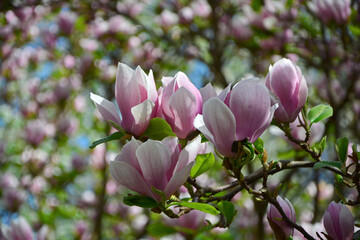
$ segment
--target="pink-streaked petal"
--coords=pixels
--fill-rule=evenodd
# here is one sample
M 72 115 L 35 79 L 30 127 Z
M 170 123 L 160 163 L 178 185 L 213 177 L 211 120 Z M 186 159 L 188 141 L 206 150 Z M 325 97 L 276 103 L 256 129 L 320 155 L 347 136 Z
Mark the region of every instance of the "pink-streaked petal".
M 323 219 L 324 225 L 325 228 L 328 235 L 331 236 L 336 236 L 336 234 L 332 220 L 330 213 L 327 211 L 325 211 Z
M 163 88 L 166 88 L 170 82 L 175 78 L 171 77 L 162 77 L 161 81 L 162 83 Z
M 189 163 L 194 161 L 196 157 L 199 152 L 201 145 L 201 136 L 197 136 L 197 137 L 187 144 L 185 148 L 180 152 L 179 160 L 178 161 L 175 169 L 174 172 L 180 171 L 182 169 Z
M 342 239 L 347 240 L 351 240 L 353 239 L 354 229 L 354 218 L 349 209 L 344 205 L 342 205 L 341 208 L 339 216 L 339 222 L 342 234 Z
M 141 103 L 141 97 L 140 93 L 139 84 L 137 81 L 133 80 L 134 71 L 129 67 L 125 64 L 119 63 L 118 65 L 116 78 L 115 89 L 115 94 L 118 105 L 123 118 L 123 124 L 125 129 L 130 129 L 133 121 L 131 114 L 131 108 Z
M 227 106 L 220 99 L 216 98 L 210 98 L 204 105 L 204 113 L 203 117 L 205 125 L 214 138 L 214 144 L 219 152 L 225 156 L 232 156 L 235 154 L 231 151 L 232 145 L 236 138 L 235 132 L 236 128 L 235 118 L 233 114 Z
M 170 152 L 171 154 L 171 165 L 168 171 L 167 172 L 167 178 L 169 181 L 171 177 L 177 164 L 179 158 L 180 150 L 178 139 L 177 137 L 167 137 L 163 139 L 162 142 L 167 148 Z
M 203 115 L 199 114 L 195 117 L 194 122 L 194 124 L 193 122 L 194 127 L 200 131 L 209 141 L 214 142 L 214 138 L 213 136 L 208 129 L 205 124 L 203 119 Z
M 111 121 L 115 123 L 119 126 L 121 126 L 121 120 L 119 114 L 118 115 L 118 110 L 115 104 L 109 101 L 102 97 L 92 93 L 90 93 L 90 97 L 91 99 L 95 104 L 101 114 L 106 121 Z M 112 122 L 109 123 L 112 125 L 114 125 L 110 123 Z M 114 126 L 115 128 L 117 127 L 115 126 Z
M 147 95 L 148 99 L 155 103 L 158 97 L 158 93 L 157 92 L 156 87 L 152 70 L 150 70 L 148 75 L 146 79 L 147 93 Z
M 169 106 L 174 118 L 173 119 L 172 125 L 174 133 L 181 139 L 185 139 L 190 132 L 194 130 L 193 122 L 196 116 L 197 112 L 197 105 L 196 100 L 193 94 L 189 90 L 184 87 L 180 87 L 171 97 L 169 102 Z
M 146 100 L 148 95 L 147 94 L 148 91 L 147 86 L 147 80 L 148 76 L 145 73 L 140 66 L 137 66 L 132 77 L 130 81 L 136 83 L 140 93 L 140 102 L 142 102 Z
M 132 137 L 131 141 L 126 144 L 125 144 L 120 153 L 116 158 L 115 161 L 119 161 L 128 163 L 129 164 L 137 170 L 140 174 L 140 176 L 142 172 L 136 156 L 136 151 L 139 146 L 140 146 L 141 142 Z
M 296 67 L 291 61 L 291 60 L 283 58 L 275 63 L 271 71 L 269 72 L 270 76 L 270 85 L 272 90 L 277 94 L 281 101 L 291 99 L 293 98 L 294 94 L 297 94 L 298 85 L 299 85 L 298 73 Z
M 111 174 L 118 183 L 126 187 L 131 190 L 136 192 L 142 195 L 145 195 L 153 198 L 157 200 L 157 199 L 152 192 L 142 177 L 139 172 L 135 171 L 137 170 L 127 163 L 120 161 L 116 161 L 116 160 L 110 162 L 110 172 Z
M 252 137 L 255 132 L 267 122 L 270 116 L 270 98 L 269 93 L 265 85 L 256 79 L 248 79 L 240 82 L 232 89 L 230 99 L 230 108 L 235 117 L 236 121 L 236 134 L 237 140 L 242 140 L 248 137 Z
M 229 84 L 218 96 L 218 97 L 222 102 L 226 102 L 225 101 L 229 94 L 231 90 L 231 84 Z
M 179 88 L 184 87 L 192 93 L 196 100 L 196 110 L 198 113 L 202 113 L 202 106 L 203 104 L 201 95 L 199 91 L 196 87 L 190 80 L 186 75 L 186 74 L 180 71 L 180 72 L 177 73 L 174 78 L 175 82 L 175 86 L 174 91 L 177 91 Z
M 195 163 L 196 162 L 192 162 L 179 171 L 175 173 L 174 174 L 167 185 L 164 192 L 167 199 L 168 198 L 174 193 L 174 192 L 180 188 L 180 186 L 186 182 L 186 180 L 190 174 L 191 169 Z
M 133 107 L 131 110 L 131 113 L 133 117 L 134 121 L 131 131 L 135 136 L 140 136 L 145 131 L 149 124 L 152 114 L 155 105 L 152 101 L 148 100 L 145 100 L 145 101 L 138 105 Z
M 160 190 L 164 190 L 168 182 L 167 179 L 167 172 L 171 165 L 171 154 L 169 150 L 162 143 L 158 141 L 148 140 L 148 141 L 139 146 L 136 153 L 143 175 L 144 179 L 149 185 L 154 187 Z
M 270 114 L 268 119 L 264 124 L 264 125 L 257 129 L 253 135 L 249 140 L 251 143 L 255 142 L 261 135 L 270 125 L 274 115 L 275 110 L 278 108 L 278 104 L 274 104 L 270 109 Z
M 207 85 L 199 90 L 202 97 L 203 104 L 204 103 L 209 99 L 213 97 L 216 97 L 217 95 L 215 90 L 212 86 L 211 83 L 208 83 Z

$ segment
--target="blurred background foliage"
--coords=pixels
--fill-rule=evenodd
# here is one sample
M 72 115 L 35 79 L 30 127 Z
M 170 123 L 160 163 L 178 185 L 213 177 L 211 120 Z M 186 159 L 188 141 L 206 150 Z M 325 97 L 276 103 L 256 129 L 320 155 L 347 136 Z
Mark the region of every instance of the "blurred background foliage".
M 104 122 L 89 98 L 89 93 L 93 92 L 109 99 L 114 99 L 114 86 L 118 61 L 134 67 L 139 65 L 147 72 L 152 68 L 158 87 L 161 83 L 161 76 L 172 76 L 178 71 L 184 71 L 199 89 L 210 81 L 214 87 L 221 89 L 232 82 L 253 76 L 264 79 L 270 65 L 284 56 L 300 65 L 310 90 L 309 106 L 327 102 L 334 108 L 334 114 L 314 136 L 314 143 L 319 141 L 325 133 L 329 144 L 322 158 L 329 160 L 336 158 L 333 145 L 336 138 L 347 137 L 354 143 L 360 140 L 360 40 L 360 2 L 351 0 L 351 11 L 343 22 L 333 18 L 326 19 L 316 6 L 317 1 L 275 0 L 166 0 L 113 1 L 68 0 L 62 1 L 44 0 L 8 1 L 0 2 L 0 220 L 0 225 L 6 226 L 21 215 L 30 223 L 34 239 L 155 239 L 161 238 L 174 239 L 272 239 L 272 234 L 265 218 L 266 206 L 244 193 L 235 196 L 238 213 L 230 229 L 216 229 L 207 232 L 204 219 L 217 220 L 201 213 L 194 213 L 186 220 L 170 221 L 164 217 L 136 207 L 128 207 L 122 204 L 122 199 L 128 192 L 114 182 L 108 171 L 108 162 L 118 154 L 123 143 L 107 143 L 90 150 L 89 145 L 94 141 L 110 134 L 113 130 Z M 297 211 L 298 221 L 310 231 L 316 231 L 329 200 L 337 198 L 332 174 L 306 169 L 287 171 L 270 179 L 274 187 L 286 181 L 281 190 L 291 201 Z M 309 157 L 280 137 L 277 128 L 273 125 L 263 137 L 270 159 L 304 159 Z M 229 181 L 221 169 L 221 163 L 218 159 L 216 166 L 197 180 L 212 187 Z M 344 195 L 354 194 L 344 189 L 338 189 Z M 248 171 L 254 171 L 258 166 L 249 164 Z M 357 210 L 356 221 L 360 217 Z

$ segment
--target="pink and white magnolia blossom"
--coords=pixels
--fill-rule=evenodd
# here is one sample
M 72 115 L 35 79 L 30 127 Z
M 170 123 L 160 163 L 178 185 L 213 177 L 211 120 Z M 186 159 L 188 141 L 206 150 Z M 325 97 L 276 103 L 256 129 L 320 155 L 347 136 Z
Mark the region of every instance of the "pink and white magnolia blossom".
M 354 232 L 354 218 L 347 206 L 339 203 L 332 201 L 325 212 L 323 219 L 325 229 L 327 233 L 332 239 L 337 240 L 352 240 Z
M 232 150 L 233 141 L 240 141 L 249 138 L 249 141 L 252 143 L 263 133 L 270 124 L 277 105 L 271 106 L 270 96 L 268 90 L 265 85 L 261 83 L 258 79 L 248 79 L 237 83 L 232 90 L 230 85 L 217 97 L 211 98 L 205 102 L 203 109 L 203 115 L 198 115 L 194 122 L 194 126 L 206 136 L 215 146 L 219 153 L 230 157 L 236 155 Z
M 184 149 L 180 150 L 177 137 L 168 137 L 160 141 L 148 140 L 144 144 L 134 138 L 124 146 L 120 154 L 114 160 L 110 162 L 110 172 L 117 182 L 131 190 L 143 195 L 148 196 L 158 201 L 162 198 L 151 190 L 154 188 L 163 191 L 167 200 L 184 183 L 189 175 L 195 159 L 198 153 L 205 153 L 207 144 L 201 142 L 201 137 L 199 136 L 188 143 Z
M 195 127 L 193 126 L 193 122 L 197 114 L 201 113 L 203 104 L 202 97 L 199 90 L 195 86 L 183 72 L 179 72 L 173 77 L 163 77 L 162 81 L 164 89 L 162 93 L 161 102 L 162 107 L 162 111 L 166 120 L 170 125 L 177 136 L 182 139 L 185 139 L 191 131 L 195 130 Z
M 351 6 L 350 8 L 351 1 L 349 0 L 313 0 L 309 6 L 312 11 L 325 23 L 327 23 L 331 21 L 335 21 L 338 24 L 342 24 L 346 23 L 351 13 Z
M 270 225 L 274 232 L 275 237 L 277 240 L 284 239 L 289 239 L 290 236 L 293 236 L 294 231 L 294 227 L 290 226 L 286 221 L 282 220 L 283 218 L 282 216 L 275 206 L 271 204 L 269 204 L 267 210 L 267 218 L 270 224 Z M 296 214 L 294 209 L 292 205 L 288 199 L 278 196 L 277 198 L 276 198 L 282 209 L 285 213 L 288 218 L 293 222 L 296 222 Z
M 31 240 L 35 239 L 33 233 L 33 231 L 30 225 L 24 217 L 20 216 L 20 217 L 16 219 L 11 222 L 11 226 L 1 229 L 5 238 L 5 239 L 12 240 Z
M 151 69 L 148 75 L 138 66 L 135 71 L 123 63 L 119 63 L 117 68 L 115 94 L 118 107 L 119 105 L 121 116 L 118 112 L 118 109 L 115 104 L 97 95 L 90 93 L 90 97 L 94 102 L 104 119 L 110 123 L 114 127 L 118 129 L 121 127 L 131 134 L 137 137 L 141 136 L 149 125 L 150 119 L 156 117 L 158 106 L 158 95 Z
M 281 122 L 293 122 L 296 118 L 306 102 L 308 94 L 308 89 L 306 81 L 301 72 L 300 68 L 288 59 L 284 58 L 275 63 L 274 65 L 269 67 L 269 72 L 266 77 L 266 85 L 270 91 L 274 94 L 276 99 L 274 101 L 279 103 L 279 107 L 275 112 L 275 119 Z

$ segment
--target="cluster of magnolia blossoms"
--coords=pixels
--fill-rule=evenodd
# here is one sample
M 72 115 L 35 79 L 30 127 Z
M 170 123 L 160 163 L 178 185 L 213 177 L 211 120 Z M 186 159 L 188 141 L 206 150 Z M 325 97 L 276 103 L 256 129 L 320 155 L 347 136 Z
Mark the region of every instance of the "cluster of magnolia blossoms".
M 147 75 L 139 66 L 134 70 L 124 64 L 119 63 L 116 76 L 115 95 L 118 107 L 113 103 L 91 92 L 91 98 L 106 121 L 119 130 L 123 129 L 136 138 L 142 138 L 152 118 L 163 118 L 170 126 L 178 138 L 166 138 L 162 142 L 150 140 L 144 143 L 133 139 L 125 145 L 123 151 L 110 165 L 111 173 L 118 182 L 139 193 L 160 201 L 159 196 L 153 194 L 152 187 L 162 191 L 167 198 L 185 182 L 191 168 L 192 163 L 198 153 L 205 153 L 196 148 L 204 148 L 197 139 L 197 147 L 185 147 L 181 152 L 177 150 L 178 139 L 192 139 L 197 129 L 209 140 L 214 144 L 219 153 L 227 157 L 235 157 L 237 149 L 233 149 L 234 142 L 247 140 L 252 144 L 269 127 L 274 115 L 281 122 L 290 122 L 294 121 L 305 103 L 307 96 L 307 86 L 299 68 L 287 59 L 282 59 L 275 64 L 268 74 L 266 85 L 256 78 L 243 80 L 232 86 L 232 83 L 218 95 L 210 84 L 199 90 L 195 87 L 184 73 L 179 72 L 173 77 L 163 77 L 161 86 L 157 91 L 152 72 Z M 190 141 L 189 146 L 195 145 Z M 185 161 L 183 155 L 187 156 Z
M 339 203 L 331 202 L 328 207 L 324 214 L 323 219 L 323 224 L 325 229 L 327 233 L 327 239 L 340 240 L 352 240 L 354 233 L 354 218 L 349 209 L 344 205 Z M 294 227 L 292 226 L 286 221 L 284 219 L 278 210 L 274 205 L 270 204 L 267 210 L 267 218 L 277 240 L 285 239 L 289 239 L 290 236 L 294 236 Z M 287 217 L 294 223 L 296 222 L 296 214 L 294 208 L 288 199 L 278 196 L 277 201 Z

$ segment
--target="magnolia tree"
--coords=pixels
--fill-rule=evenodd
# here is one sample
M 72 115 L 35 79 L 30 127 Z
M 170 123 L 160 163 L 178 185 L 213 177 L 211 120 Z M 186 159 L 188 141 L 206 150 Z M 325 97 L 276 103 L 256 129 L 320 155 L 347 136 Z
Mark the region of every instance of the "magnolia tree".
M 222 1 L 203 0 L 145 1 L 46 1 L 26 0 L 0 3 L 1 86 L 0 91 L 0 239 L 278 239 L 317 239 L 348 240 L 360 238 L 358 230 L 360 195 L 360 73 L 360 2 L 347 0 L 261 1 L 256 0 Z

